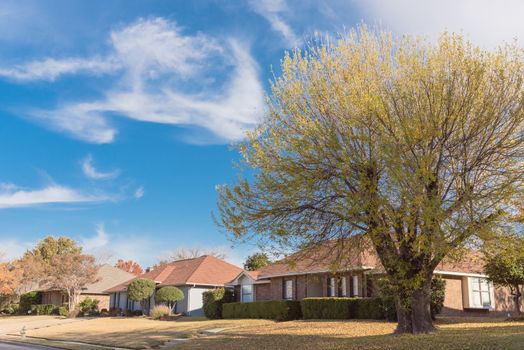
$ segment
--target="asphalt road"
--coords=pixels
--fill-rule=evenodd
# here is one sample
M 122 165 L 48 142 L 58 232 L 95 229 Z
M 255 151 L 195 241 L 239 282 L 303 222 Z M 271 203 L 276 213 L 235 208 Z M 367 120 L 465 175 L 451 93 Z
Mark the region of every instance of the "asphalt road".
M 36 345 L 26 344 L 8 343 L 0 341 L 0 350 L 49 350 L 54 349 L 56 348 L 45 347 Z

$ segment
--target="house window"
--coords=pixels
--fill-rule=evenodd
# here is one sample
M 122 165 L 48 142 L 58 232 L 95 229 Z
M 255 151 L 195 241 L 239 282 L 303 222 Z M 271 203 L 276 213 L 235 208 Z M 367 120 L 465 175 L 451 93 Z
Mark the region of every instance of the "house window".
M 492 306 L 491 294 L 490 285 L 486 279 L 482 278 L 470 278 L 471 297 L 470 304 L 471 307 L 484 308 L 488 308 Z
M 252 302 L 253 300 L 253 285 L 251 284 L 241 285 L 241 301 L 244 302 Z
M 328 277 L 328 296 L 331 297 L 335 297 L 336 285 L 336 280 L 334 277 L 330 277 L 329 279 Z
M 343 297 L 346 297 L 347 295 L 347 284 L 346 277 L 342 277 L 340 280 L 339 289 L 339 295 Z
M 294 299 L 293 298 L 293 281 L 291 280 L 284 280 L 283 287 L 283 299 L 290 300 Z
M 358 276 L 352 276 L 352 292 L 353 296 L 359 296 L 359 281 Z

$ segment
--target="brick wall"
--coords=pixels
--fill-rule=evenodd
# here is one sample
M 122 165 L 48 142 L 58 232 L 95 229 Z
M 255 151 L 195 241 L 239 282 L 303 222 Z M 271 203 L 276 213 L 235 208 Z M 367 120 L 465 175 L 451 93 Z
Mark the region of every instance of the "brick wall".
M 271 297 L 271 286 L 270 282 L 265 284 L 258 284 L 254 285 L 255 289 L 255 300 L 257 301 L 268 300 L 272 300 Z

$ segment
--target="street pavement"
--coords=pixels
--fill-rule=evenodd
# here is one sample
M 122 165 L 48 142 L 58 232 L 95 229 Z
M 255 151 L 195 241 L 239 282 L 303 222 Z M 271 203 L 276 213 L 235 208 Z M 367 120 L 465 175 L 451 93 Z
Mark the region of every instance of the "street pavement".
M 0 350 L 48 350 L 55 349 L 57 348 L 53 348 L 35 345 L 29 344 L 23 344 L 7 342 L 0 341 Z

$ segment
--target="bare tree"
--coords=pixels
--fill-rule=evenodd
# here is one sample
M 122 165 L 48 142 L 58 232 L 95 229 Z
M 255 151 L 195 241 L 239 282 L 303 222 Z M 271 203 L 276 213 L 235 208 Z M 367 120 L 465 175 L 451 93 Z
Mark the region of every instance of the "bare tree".
M 175 261 L 179 260 L 196 258 L 204 255 L 208 255 L 213 256 L 220 259 L 224 259 L 227 258 L 227 253 L 223 249 L 217 248 L 188 247 L 183 247 L 173 250 L 168 256 L 168 261 Z
M 84 287 L 97 281 L 98 266 L 94 257 L 89 255 L 85 255 L 74 253 L 67 253 L 58 255 L 52 257 L 50 263 L 46 268 L 44 282 L 48 287 L 57 289 L 65 292 L 68 296 L 69 316 L 75 316 L 78 312 L 77 308 L 79 301 L 79 297 Z

